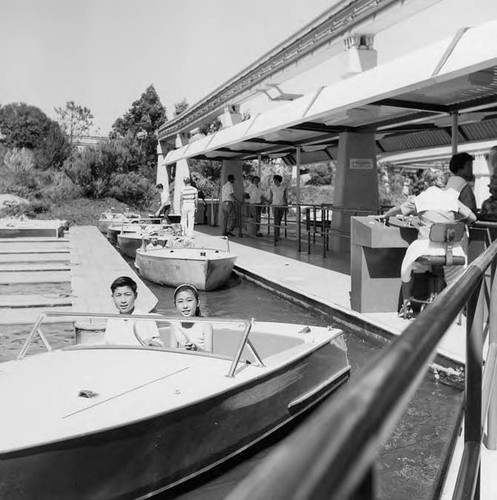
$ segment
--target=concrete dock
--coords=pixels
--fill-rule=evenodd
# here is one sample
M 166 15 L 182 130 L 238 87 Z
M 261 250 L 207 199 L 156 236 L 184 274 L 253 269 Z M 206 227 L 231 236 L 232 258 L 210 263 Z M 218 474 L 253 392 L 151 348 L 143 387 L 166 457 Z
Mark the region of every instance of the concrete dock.
M 386 338 L 400 335 L 411 322 L 398 317 L 397 313 L 359 313 L 351 309 L 351 279 L 347 255 L 334 255 L 330 251 L 325 259 L 319 252 L 309 255 L 305 252 L 297 253 L 294 241 L 281 241 L 277 247 L 273 246 L 271 238 L 233 237 L 230 241 L 230 250 L 238 256 L 235 268 L 249 278 L 303 304 L 307 307 L 312 306 L 325 311 L 337 322 L 345 324 L 350 328 L 369 334 L 377 334 Z M 465 362 L 465 317 L 462 315 L 461 324 L 454 323 L 444 337 L 438 349 L 440 356 L 459 365 Z M 205 239 L 206 235 L 215 236 L 219 233 L 219 229 L 208 226 L 197 226 L 198 236 Z
M 118 252 L 94 226 L 71 227 L 65 237 L 57 238 L 48 237 L 8 238 L 0 238 L 0 325 L 32 325 L 41 313 L 48 311 L 71 312 L 99 312 L 116 313 L 111 297 L 110 285 L 117 276 L 126 275 L 132 277 L 138 283 L 138 292 L 137 307 L 151 312 L 157 304 L 157 299 Z

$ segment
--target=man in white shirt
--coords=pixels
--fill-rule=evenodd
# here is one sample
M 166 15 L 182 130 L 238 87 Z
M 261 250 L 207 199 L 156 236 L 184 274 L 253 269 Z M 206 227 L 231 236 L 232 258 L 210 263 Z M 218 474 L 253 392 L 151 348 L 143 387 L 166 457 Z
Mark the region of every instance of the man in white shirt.
M 235 195 L 233 185 L 235 180 L 234 176 L 230 174 L 227 178 L 227 182 L 222 186 L 221 193 L 221 208 L 223 216 L 222 236 L 234 236 L 232 231 L 236 225 L 236 206 L 235 204 L 240 202 Z
M 261 205 L 262 201 L 262 192 L 259 186 L 260 178 L 257 176 L 253 176 L 251 182 L 244 192 L 248 195 L 249 201 L 249 217 L 253 217 L 256 227 L 256 235 L 260 237 L 264 236 L 260 232 L 261 211 L 262 209 Z
M 181 224 L 184 235 L 190 238 L 193 236 L 194 221 L 197 204 L 198 190 L 191 185 L 191 180 L 189 177 L 184 179 L 185 186 L 180 193 L 181 217 Z
M 273 210 L 275 241 L 279 240 L 281 224 L 287 207 L 287 194 L 285 186 L 282 183 L 283 178 L 279 175 L 273 175 L 273 184 L 270 189 L 270 198 L 269 202 L 272 206 Z

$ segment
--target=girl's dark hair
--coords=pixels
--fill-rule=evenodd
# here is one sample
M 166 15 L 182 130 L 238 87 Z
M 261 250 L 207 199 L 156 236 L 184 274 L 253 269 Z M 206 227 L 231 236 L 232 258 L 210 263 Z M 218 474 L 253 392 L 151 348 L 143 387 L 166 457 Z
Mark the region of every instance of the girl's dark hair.
M 182 284 L 177 287 L 174 292 L 173 301 L 174 299 L 174 305 L 176 305 L 176 298 L 177 296 L 181 291 L 188 290 L 192 291 L 196 300 L 197 300 L 197 306 L 195 312 L 195 316 L 197 317 L 201 317 L 201 312 L 199 304 L 198 306 L 199 300 L 199 295 L 198 291 L 193 285 L 189 284 Z
M 110 287 L 111 289 L 112 295 L 118 287 L 129 286 L 135 295 L 137 295 L 137 283 L 131 278 L 127 276 L 120 276 L 114 280 Z

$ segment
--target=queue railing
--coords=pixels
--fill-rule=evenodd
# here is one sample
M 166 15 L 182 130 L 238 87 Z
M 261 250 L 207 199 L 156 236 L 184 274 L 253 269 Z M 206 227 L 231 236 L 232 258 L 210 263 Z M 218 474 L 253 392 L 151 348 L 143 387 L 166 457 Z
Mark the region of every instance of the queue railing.
M 273 245 L 278 246 L 277 234 L 286 239 L 296 239 L 297 252 L 302 252 L 305 245 L 308 254 L 312 254 L 312 250 L 319 242 L 324 259 L 330 249 L 330 237 L 335 236 L 342 238 L 350 239 L 350 231 L 333 228 L 332 223 L 333 213 L 344 214 L 348 217 L 366 215 L 377 215 L 385 210 L 383 206 L 378 210 L 366 209 L 358 207 L 343 207 L 330 204 L 292 204 L 281 206 L 263 204 L 257 205 L 244 205 L 237 211 L 238 219 L 239 235 L 242 235 L 244 226 L 249 235 L 258 233 L 259 229 L 269 236 L 273 235 Z M 275 223 L 273 208 L 281 208 L 283 212 L 280 225 Z M 260 210 L 260 221 L 255 217 L 251 217 L 252 211 Z
M 437 346 L 462 309 L 466 306 L 466 360 L 464 424 L 464 449 L 452 495 L 453 500 L 480 499 L 481 450 L 485 424 L 494 438 L 497 425 L 497 390 L 496 369 L 497 347 L 497 283 L 495 276 L 497 257 L 497 241 L 487 242 L 488 248 L 469 265 L 456 282 L 446 289 L 393 341 L 341 392 L 328 400 L 305 422 L 255 469 L 227 498 L 233 500 L 266 500 L 319 499 L 340 500 L 377 498 L 377 479 L 375 469 L 375 461 L 381 448 L 390 436 L 436 355 Z M 488 349 L 484 353 L 484 341 L 489 331 Z

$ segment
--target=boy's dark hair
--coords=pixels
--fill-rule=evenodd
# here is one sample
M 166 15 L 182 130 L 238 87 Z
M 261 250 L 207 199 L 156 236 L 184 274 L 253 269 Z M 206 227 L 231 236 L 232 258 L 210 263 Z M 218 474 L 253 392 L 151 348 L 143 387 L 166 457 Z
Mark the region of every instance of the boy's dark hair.
M 112 295 L 118 287 L 129 286 L 135 295 L 137 295 L 137 283 L 131 278 L 127 276 L 120 276 L 113 281 L 110 287 L 111 289 Z
M 163 189 L 163 185 L 160 183 L 156 185 L 156 188 L 159 189 Z
M 280 182 L 281 184 L 282 180 L 283 180 L 281 175 L 276 174 L 276 175 L 273 176 L 273 180 L 276 181 Z
M 235 178 L 234 175 L 230 174 L 231 175 L 228 175 L 227 179 L 228 181 L 232 181 L 233 180 L 234 182 Z
M 463 169 L 468 161 L 474 161 L 475 157 L 465 152 L 461 152 L 463 153 L 458 153 L 452 156 L 449 165 L 449 170 L 454 174 Z

